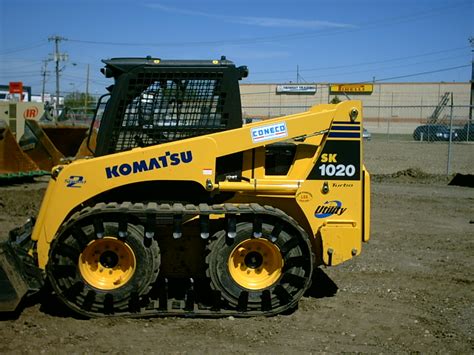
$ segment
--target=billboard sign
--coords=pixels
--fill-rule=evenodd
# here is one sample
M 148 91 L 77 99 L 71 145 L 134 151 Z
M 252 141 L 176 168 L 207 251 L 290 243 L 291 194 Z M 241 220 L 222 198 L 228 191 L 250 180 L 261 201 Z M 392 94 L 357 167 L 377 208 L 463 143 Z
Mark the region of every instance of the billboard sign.
M 315 94 L 316 92 L 316 85 L 278 85 L 276 88 L 276 93 L 280 94 L 284 93 L 301 94 Z
M 373 91 L 373 84 L 331 84 L 330 89 L 331 93 L 350 93 L 371 94 Z

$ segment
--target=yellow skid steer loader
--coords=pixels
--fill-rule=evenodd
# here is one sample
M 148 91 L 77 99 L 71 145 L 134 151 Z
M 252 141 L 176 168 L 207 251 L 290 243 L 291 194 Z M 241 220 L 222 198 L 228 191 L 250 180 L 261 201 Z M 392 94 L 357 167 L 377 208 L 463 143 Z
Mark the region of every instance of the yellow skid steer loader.
M 117 58 L 104 61 L 103 75 L 114 78 L 115 83 L 97 104 L 105 106 L 96 140 L 93 157 L 55 166 L 38 217 L 12 232 L 0 250 L 0 310 L 13 311 L 22 298 L 48 282 L 59 299 L 72 310 L 88 317 L 111 316 L 201 316 L 206 317 L 275 315 L 294 309 L 311 283 L 313 270 L 320 265 L 333 266 L 357 256 L 370 235 L 370 178 L 363 164 L 362 109 L 360 101 L 348 101 L 335 105 L 317 105 L 301 113 L 243 125 L 238 81 L 248 75 L 247 67 L 237 67 L 223 56 L 220 60 L 166 60 L 148 58 Z

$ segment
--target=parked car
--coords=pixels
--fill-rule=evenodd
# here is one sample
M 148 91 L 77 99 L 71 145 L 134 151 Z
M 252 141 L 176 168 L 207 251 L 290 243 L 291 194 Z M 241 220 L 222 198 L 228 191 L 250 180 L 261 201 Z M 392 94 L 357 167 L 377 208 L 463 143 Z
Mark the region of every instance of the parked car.
M 464 128 L 458 129 L 456 130 L 457 136 L 457 140 L 462 141 L 474 141 L 474 123 L 467 123 L 462 127 Z
M 248 117 L 242 120 L 245 121 L 242 123 L 247 124 L 263 121 L 261 120 L 264 120 L 260 117 Z
M 363 139 L 368 141 L 371 140 L 371 134 L 367 129 L 363 128 L 363 132 L 362 135 Z
M 450 133 L 451 130 L 451 140 L 457 140 L 458 134 L 455 129 L 450 130 L 450 127 L 446 125 L 434 124 L 428 124 L 426 125 L 418 126 L 414 131 L 413 136 L 414 140 L 421 141 L 449 141 Z

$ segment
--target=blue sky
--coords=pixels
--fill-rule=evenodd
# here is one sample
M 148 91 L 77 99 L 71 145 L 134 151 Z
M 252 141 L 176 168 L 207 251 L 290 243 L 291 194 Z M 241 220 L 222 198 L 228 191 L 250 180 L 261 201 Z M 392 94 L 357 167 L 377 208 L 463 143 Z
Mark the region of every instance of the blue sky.
M 85 91 L 87 66 L 90 65 L 90 92 L 100 94 L 110 82 L 99 73 L 103 58 L 152 56 L 167 59 L 213 59 L 225 55 L 239 65 L 248 65 L 251 75 L 243 82 L 262 83 L 285 83 L 297 81 L 297 67 L 299 72 L 298 82 L 318 82 L 345 83 L 370 81 L 391 82 L 469 81 L 471 76 L 472 49 L 468 39 L 474 35 L 474 0 L 348 0 L 328 1 L 310 0 L 294 1 L 222 0 L 61 0 L 0 0 L 0 84 L 6 84 L 10 81 L 20 81 L 33 88 L 33 93 L 40 93 L 42 85 L 41 69 L 44 61 L 52 56 L 54 43 L 47 39 L 55 34 L 66 39 L 60 42 L 60 51 L 68 54 L 68 61 L 61 63 L 61 89 L 65 91 Z M 53 93 L 55 89 L 54 63 L 49 61 L 47 69 L 46 91 Z

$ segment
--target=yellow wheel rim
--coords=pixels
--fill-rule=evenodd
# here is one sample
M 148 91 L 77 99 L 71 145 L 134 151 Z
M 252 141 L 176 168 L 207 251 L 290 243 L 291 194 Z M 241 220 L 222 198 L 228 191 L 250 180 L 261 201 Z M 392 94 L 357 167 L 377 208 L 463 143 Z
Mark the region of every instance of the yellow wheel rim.
M 104 290 L 111 290 L 119 288 L 128 282 L 134 274 L 136 267 L 136 261 L 135 256 L 131 248 L 125 243 L 114 237 L 105 237 L 102 239 L 94 240 L 89 243 L 79 257 L 78 263 L 80 272 L 83 278 L 88 284 L 97 289 Z
M 228 262 L 228 266 L 230 274 L 235 282 L 242 287 L 252 290 L 257 290 L 266 288 L 274 284 L 280 277 L 282 273 L 283 261 L 280 250 L 277 246 L 266 239 L 258 238 L 245 240 L 234 248 L 229 257 Z

